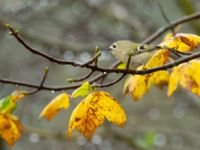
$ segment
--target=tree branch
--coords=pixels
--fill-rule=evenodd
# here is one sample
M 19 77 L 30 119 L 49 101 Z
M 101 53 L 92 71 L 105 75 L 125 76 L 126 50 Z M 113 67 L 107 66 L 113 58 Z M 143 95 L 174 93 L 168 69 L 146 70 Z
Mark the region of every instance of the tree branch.
M 176 20 L 172 22 L 169 23 L 171 24 L 162 27 L 159 29 L 145 40 L 142 42 L 142 45 L 150 43 L 156 39 L 160 36 L 165 32 L 171 28 L 172 27 L 176 27 L 178 25 L 188 22 L 193 20 L 198 19 L 200 18 L 200 11 L 197 12 L 191 15 L 185 16 Z
M 185 62 L 187 62 L 193 59 L 200 57 L 200 52 L 192 54 L 186 57 L 181 58 L 173 62 L 171 62 L 162 66 L 160 66 L 148 69 L 142 70 L 131 70 L 127 67 L 126 69 L 117 69 L 115 68 L 119 62 L 114 63 L 111 67 L 107 68 L 103 68 L 98 66 L 97 64 L 97 60 L 100 55 L 98 51 L 92 59 L 87 62 L 83 64 L 79 64 L 74 61 L 69 61 L 61 59 L 59 59 L 39 51 L 39 50 L 33 48 L 26 43 L 10 25 L 7 25 L 7 27 L 10 31 L 12 35 L 16 38 L 19 43 L 21 44 L 28 50 L 34 54 L 38 55 L 54 63 L 65 65 L 71 65 L 75 67 L 87 68 L 91 70 L 91 72 L 95 72 L 96 71 L 101 73 L 99 74 L 94 77 L 90 79 L 88 79 L 89 83 L 92 84 L 100 79 L 101 79 L 106 76 L 110 73 L 118 73 L 122 74 L 120 77 L 113 81 L 109 83 L 103 84 L 104 83 L 95 85 L 98 87 L 105 87 L 113 85 L 121 80 L 125 75 L 130 74 L 138 74 L 142 75 L 151 73 L 157 71 L 162 70 L 166 70 Z M 40 84 L 36 84 L 25 82 L 15 80 L 7 79 L 0 79 L 0 82 L 6 84 L 20 85 L 21 86 L 28 87 L 36 89 L 36 91 L 41 90 L 50 90 L 59 91 L 64 90 L 75 89 L 79 87 L 82 83 L 80 83 L 74 84 L 74 83 L 67 86 L 44 86 L 43 83 L 45 81 L 46 77 L 45 76 Z M 176 25 L 184 23 L 195 19 L 200 18 L 200 12 L 196 13 L 186 17 L 181 18 L 173 22 L 168 25 L 161 28 L 151 36 L 144 41 L 143 43 L 148 43 L 154 40 L 166 31 L 170 29 L 171 27 L 175 27 Z M 85 78 L 85 79 L 89 77 L 93 73 L 89 73 Z M 83 78 L 79 80 L 84 80 L 84 78 Z M 129 66 L 128 63 L 127 66 Z
M 160 10 L 161 14 L 166 22 L 169 24 L 167 25 L 171 25 L 170 21 L 167 16 L 161 4 L 160 5 L 160 0 L 156 0 L 156 2 L 158 6 L 158 7 Z M 175 30 L 174 26 L 171 26 L 170 28 L 174 36 L 175 36 Z

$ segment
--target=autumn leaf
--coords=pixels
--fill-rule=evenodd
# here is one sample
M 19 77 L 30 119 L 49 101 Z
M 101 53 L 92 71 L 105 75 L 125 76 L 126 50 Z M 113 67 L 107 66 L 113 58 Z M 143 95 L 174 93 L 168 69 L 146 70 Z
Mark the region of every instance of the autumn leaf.
M 121 63 L 115 68 L 120 69 L 126 69 L 127 65 L 125 63 Z
M 91 93 L 92 87 L 89 82 L 84 82 L 81 86 L 72 93 L 72 98 L 76 98 L 81 96 L 82 97 L 86 96 L 86 94 L 87 96 L 90 91 Z
M 21 99 L 26 95 L 26 92 L 24 91 L 14 91 L 12 94 L 0 100 L 0 113 L 12 113 L 15 109 L 17 105 L 17 102 Z
M 11 113 L 15 110 L 16 106 L 16 102 L 14 100 L 12 95 L 10 95 L 0 100 L 0 112 L 3 113 Z
M 63 93 L 59 95 L 54 98 L 43 110 L 40 115 L 40 119 L 41 117 L 45 117 L 48 121 L 52 119 L 53 119 L 53 118 L 57 113 L 63 109 L 67 109 L 69 107 L 70 103 L 69 99 L 69 95 L 65 93 Z
M 2 114 L 0 116 L 0 135 L 9 145 L 13 145 L 21 136 L 22 128 L 22 126 L 16 117 L 12 115 Z
M 169 79 L 169 73 L 166 71 L 158 71 L 145 75 L 134 75 L 129 78 L 125 83 L 124 88 L 125 93 L 130 93 L 130 94 L 134 100 L 139 100 L 149 89 L 152 85 L 156 85 L 159 87 L 161 87 L 167 84 Z M 160 66 L 166 63 L 168 59 L 169 53 L 169 51 L 167 50 L 158 50 L 147 63 L 145 66 L 141 66 L 137 68 L 137 70 L 153 68 L 154 67 Z
M 152 85 L 155 85 L 161 88 L 166 85 L 168 84 L 169 78 L 169 72 L 167 71 L 158 71 L 153 73 L 152 73 L 148 80 L 147 86 L 148 90 Z
M 130 94 L 134 100 L 139 100 L 148 90 L 146 81 L 145 81 L 147 77 L 144 75 L 134 75 L 130 77 L 126 82 L 126 84 L 124 84 L 125 94 L 127 93 L 131 93 Z
M 115 124 L 116 125 L 123 127 L 125 125 L 126 119 L 126 115 L 123 108 L 120 105 L 110 94 L 102 91 L 100 92 L 94 92 L 90 93 L 87 97 L 82 100 L 73 111 L 68 125 L 68 137 L 70 137 L 74 129 L 77 128 L 79 132 L 83 134 L 87 139 L 90 139 L 97 127 L 101 126 L 103 124 L 105 117 L 111 122 Z
M 194 60 L 187 63 L 185 63 L 173 68 L 172 72 L 170 76 L 169 83 L 168 92 L 168 96 L 171 96 L 173 93 L 177 88 L 178 84 L 179 84 L 184 88 L 199 96 L 200 96 L 200 79 L 199 81 L 200 73 L 200 61 L 196 60 Z
M 200 36 L 194 35 L 194 34 L 178 33 L 180 34 L 176 34 L 176 36 L 172 38 L 161 43 L 160 46 L 165 46 L 169 48 L 172 48 L 178 51 L 185 52 L 186 52 L 190 51 L 198 47 L 200 43 Z

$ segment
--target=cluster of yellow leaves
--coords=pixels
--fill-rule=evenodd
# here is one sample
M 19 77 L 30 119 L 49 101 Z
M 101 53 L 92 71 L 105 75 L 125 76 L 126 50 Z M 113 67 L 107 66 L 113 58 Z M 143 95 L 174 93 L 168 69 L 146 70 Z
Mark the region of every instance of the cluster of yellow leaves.
M 14 91 L 12 94 L 6 97 L 1 100 L 0 101 L 0 135 L 9 145 L 13 145 L 21 136 L 22 128 L 22 126 L 18 120 L 18 118 L 13 115 L 12 114 L 17 105 L 16 103 L 26 95 L 26 92 L 22 91 Z
M 169 73 L 166 71 L 159 71 L 157 72 L 152 73 L 145 75 L 136 75 L 130 76 L 126 83 L 124 87 L 124 94 L 129 93 L 130 93 L 133 99 L 137 100 L 141 98 L 148 90 L 151 86 L 152 85 L 157 85 L 162 87 L 162 86 L 167 84 L 169 79 Z M 148 69 L 154 67 L 160 66 L 166 63 L 169 53 L 169 51 L 167 50 L 159 50 L 147 63 L 145 66 L 141 66 L 137 68 L 138 70 L 143 69 Z
M 88 82 L 86 82 L 72 93 L 71 97 L 74 98 L 78 97 L 82 97 L 85 95 L 87 95 L 77 106 L 73 111 L 69 122 L 68 128 L 68 137 L 70 137 L 74 129 L 77 128 L 79 132 L 83 134 L 87 139 L 90 139 L 93 133 L 95 132 L 96 128 L 103 124 L 103 123 L 106 117 L 108 120 L 116 125 L 123 127 L 126 121 L 126 115 L 124 110 L 121 106 L 109 93 L 103 92 L 94 92 L 90 93 L 92 87 L 91 86 Z M 67 109 L 69 107 L 70 103 L 70 97 L 67 93 L 62 93 L 54 98 L 43 110 L 40 115 L 40 117 L 44 117 L 48 120 L 51 120 L 57 113 L 63 109 Z
M 77 89 L 70 95 L 63 93 L 54 98 L 43 110 L 40 115 L 40 117 L 44 117 L 48 120 L 51 120 L 60 110 L 69 108 L 70 103 L 70 99 L 73 98 L 82 97 L 86 96 L 76 107 L 73 111 L 68 125 L 68 137 L 70 137 L 72 133 L 75 128 L 81 133 L 89 140 L 97 128 L 103 124 L 105 118 L 116 125 L 123 127 L 126 121 L 126 115 L 124 110 L 118 102 L 108 93 L 102 91 L 98 92 L 91 92 L 94 88 L 88 83 L 90 82 L 85 82 Z M 176 89 L 179 83 L 183 87 L 200 96 L 200 79 L 198 82 L 198 78 L 200 75 L 200 61 L 190 61 L 189 63 L 185 63 L 173 68 L 171 73 L 165 70 L 155 72 L 145 75 L 133 75 L 129 77 L 125 83 L 124 90 L 124 94 L 129 93 L 136 100 L 140 99 L 149 89 L 153 85 L 160 87 L 169 84 L 168 95 L 170 96 Z M 173 48 L 175 50 L 183 52 L 187 52 L 192 50 L 196 48 L 200 43 L 200 37 L 190 34 L 178 34 L 173 38 L 171 33 L 165 37 L 163 42 L 159 45 L 164 48 L 157 51 L 149 61 L 143 66 L 136 68 L 139 70 L 144 69 L 148 69 L 166 64 L 168 62 L 170 53 L 169 48 Z M 124 68 L 124 64 L 123 64 L 117 68 Z
M 96 128 L 102 125 L 105 117 L 111 122 L 115 124 L 116 125 L 123 127 L 125 125 L 126 119 L 126 115 L 123 108 L 120 105 L 110 94 L 102 91 L 100 92 L 93 92 L 91 93 L 84 99 L 81 102 L 73 111 L 69 122 L 68 128 L 68 137 L 70 137 L 72 132 L 75 128 L 77 128 L 79 132 L 83 134 L 86 138 L 90 139 Z
M 21 136 L 22 128 L 22 126 L 18 120 L 17 117 L 13 116 L 14 115 L 5 114 L 1 114 L 0 117 L 0 135 L 9 145 L 13 145 Z
M 129 77 L 126 81 L 124 85 L 123 94 L 129 93 L 131 95 L 134 100 L 138 100 L 148 91 L 152 84 L 161 87 L 165 85 L 169 84 L 168 95 L 168 96 L 172 95 L 172 94 L 177 87 L 178 82 L 183 87 L 198 95 L 200 95 L 198 91 L 200 91 L 200 90 L 196 83 L 197 82 L 197 75 L 199 75 L 198 68 L 199 67 L 197 61 L 191 61 L 193 62 L 183 64 L 178 66 L 173 69 L 171 74 L 167 71 L 159 71 L 145 75 L 134 75 Z M 162 49 L 157 51 L 151 59 L 143 66 L 138 67 L 137 70 L 143 69 L 147 69 L 155 67 L 164 65 L 168 60 L 169 58 L 169 52 L 167 48 L 171 48 L 178 51 L 183 52 L 188 52 L 198 47 L 200 43 L 200 37 L 196 35 L 191 34 L 187 34 L 181 33 L 182 34 L 178 34 L 174 37 L 170 34 L 165 37 L 163 42 L 159 45 L 164 48 Z

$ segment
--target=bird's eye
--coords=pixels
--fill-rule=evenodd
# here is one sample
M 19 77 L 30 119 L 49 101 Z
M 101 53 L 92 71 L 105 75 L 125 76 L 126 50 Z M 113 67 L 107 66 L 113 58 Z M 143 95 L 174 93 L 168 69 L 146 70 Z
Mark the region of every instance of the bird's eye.
M 111 47 L 116 48 L 117 46 L 115 44 Z
M 138 49 L 144 50 L 144 46 L 142 45 L 138 47 L 140 48 Z

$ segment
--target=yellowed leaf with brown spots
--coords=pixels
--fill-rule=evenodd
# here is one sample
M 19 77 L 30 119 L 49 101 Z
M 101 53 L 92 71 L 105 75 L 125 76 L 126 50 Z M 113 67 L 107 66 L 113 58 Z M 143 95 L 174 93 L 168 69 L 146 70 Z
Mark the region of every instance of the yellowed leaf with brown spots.
M 165 46 L 169 48 L 172 48 L 178 51 L 185 52 L 187 52 L 197 48 L 199 46 L 200 42 L 200 36 L 194 35 L 194 34 L 178 33 L 180 34 L 176 34 L 176 36 L 168 40 L 161 43 L 160 46 Z
M 63 109 L 67 109 L 68 108 L 70 104 L 70 100 L 69 95 L 65 93 L 61 93 L 61 94 L 55 97 L 43 110 L 40 115 L 40 117 L 44 117 L 48 120 L 54 119 L 53 118 L 57 113 Z
M 87 97 L 82 100 L 73 111 L 68 125 L 68 137 L 71 137 L 72 131 L 76 128 L 81 133 L 88 139 L 90 139 L 97 127 L 101 126 L 103 124 L 105 117 L 110 121 L 116 125 L 123 127 L 126 121 L 126 115 L 124 110 L 116 100 L 108 93 L 102 91 L 100 92 L 94 92 L 90 93 Z
M 178 83 L 184 88 L 199 96 L 200 96 L 200 79 L 199 81 L 200 73 L 200 61 L 196 60 L 193 60 L 187 63 L 182 64 L 173 69 L 173 71 L 170 76 L 170 79 L 168 92 L 168 96 L 171 96 L 176 89 L 178 84 Z
M 22 128 L 22 126 L 16 117 L 12 115 L 2 114 L 0 116 L 0 135 L 9 145 L 13 145 L 21 136 Z
M 149 78 L 148 80 L 148 84 L 147 85 L 148 89 L 153 85 L 155 85 L 161 88 L 166 85 L 168 84 L 169 80 L 169 72 L 167 71 L 158 71 L 153 73 L 152 73 Z
M 168 50 L 164 50 L 160 49 L 162 50 L 158 50 L 146 64 L 145 63 L 145 68 L 147 69 L 155 67 L 160 66 L 166 63 L 168 59 L 169 55 L 169 51 Z

